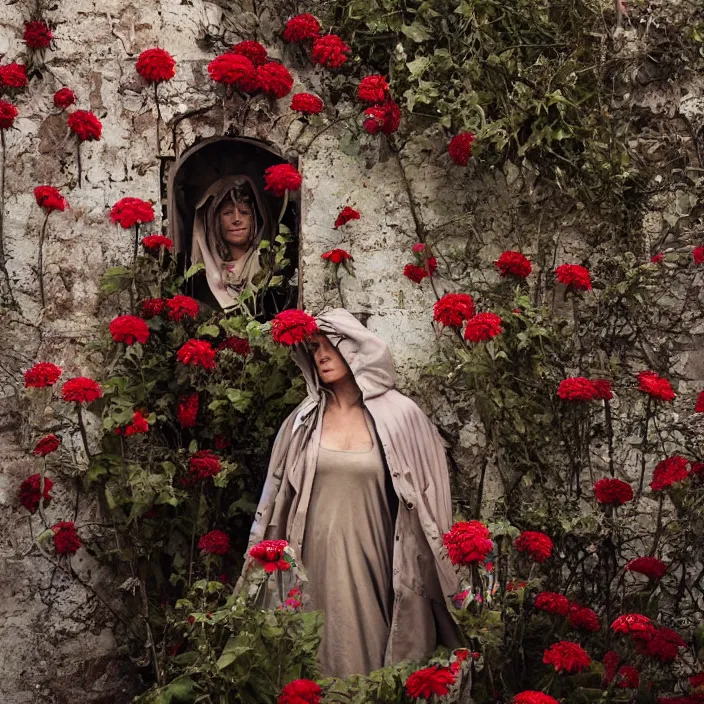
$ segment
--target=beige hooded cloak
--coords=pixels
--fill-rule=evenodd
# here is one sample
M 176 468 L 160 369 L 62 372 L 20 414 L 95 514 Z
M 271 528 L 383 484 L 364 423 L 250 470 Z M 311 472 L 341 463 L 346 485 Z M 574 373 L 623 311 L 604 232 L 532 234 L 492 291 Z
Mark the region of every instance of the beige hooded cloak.
M 455 647 L 460 644 L 455 624 L 447 608 L 459 586 L 459 577 L 442 543 L 442 536 L 452 525 L 452 509 L 448 473 L 443 442 L 436 428 L 413 401 L 396 390 L 393 362 L 387 345 L 344 309 L 336 309 L 317 317 L 318 325 L 346 360 L 362 393 L 363 403 L 371 416 L 399 503 L 393 534 L 392 570 L 393 606 L 383 665 L 387 666 L 406 660 L 423 660 L 440 644 Z M 275 440 L 267 477 L 250 535 L 250 546 L 265 539 L 286 539 L 300 558 L 304 537 L 307 515 L 314 483 L 326 397 L 320 387 L 317 374 L 307 351 L 299 344 L 293 355 L 306 380 L 309 395 L 285 420 Z

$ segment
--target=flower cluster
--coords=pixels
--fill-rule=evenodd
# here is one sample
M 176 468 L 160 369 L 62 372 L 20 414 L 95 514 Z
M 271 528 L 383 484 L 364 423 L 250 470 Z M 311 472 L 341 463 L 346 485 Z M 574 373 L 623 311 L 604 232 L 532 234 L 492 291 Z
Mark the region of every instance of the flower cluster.
M 274 165 L 266 169 L 264 174 L 265 180 L 265 190 L 271 191 L 275 196 L 280 197 L 284 195 L 286 191 L 296 191 L 301 188 L 302 178 L 296 167 L 289 163 Z
M 246 357 L 251 353 L 251 347 L 247 339 L 234 336 L 229 336 L 218 344 L 216 348 L 218 351 L 223 350 L 230 350 L 241 356 Z
M 443 543 L 447 550 L 452 563 L 456 565 L 467 565 L 478 562 L 484 562 L 489 552 L 493 549 L 493 545 L 488 528 L 478 520 L 456 522 L 448 532 L 443 535 Z
M 15 120 L 19 114 L 17 108 L 12 104 L 6 101 L 0 100 L 0 129 L 4 130 L 9 129 L 13 126 Z
M 352 220 L 356 220 L 361 218 L 361 214 L 356 210 L 349 206 L 344 206 L 338 215 L 335 221 L 334 225 L 334 229 L 337 229 L 348 222 Z
M 631 486 L 627 482 L 614 478 L 604 478 L 595 482 L 594 487 L 595 497 L 598 503 L 605 505 L 619 506 L 633 499 L 633 491 Z
M 581 672 L 589 668 L 591 663 L 591 659 L 587 652 L 578 644 L 570 641 L 561 641 L 554 644 L 544 652 L 543 663 L 552 665 L 558 673 L 564 672 L 571 673 Z
M 20 89 L 26 87 L 28 83 L 25 66 L 14 62 L 0 67 L 0 86 L 15 89 Z
M 568 617 L 568 621 L 571 627 L 577 630 L 592 632 L 598 632 L 601 628 L 597 614 L 591 608 L 572 603 L 569 608 Z
M 285 310 L 275 316 L 271 323 L 272 338 L 276 343 L 288 346 L 303 342 L 318 331 L 317 323 L 314 318 L 302 310 L 291 309 Z
M 136 341 L 141 344 L 145 344 L 149 338 L 150 332 L 148 325 L 142 318 L 130 315 L 122 315 L 113 319 L 108 327 L 113 340 L 119 343 L 123 343 L 127 345 L 133 345 Z
M 450 688 L 456 683 L 456 675 L 451 668 L 440 665 L 434 665 L 413 672 L 407 679 L 405 685 L 405 690 L 408 696 L 414 698 L 421 698 L 428 700 L 433 696 L 443 696 L 449 694 Z
M 384 76 L 380 75 L 371 75 L 363 78 L 358 86 L 357 95 L 360 102 L 367 103 L 381 103 L 386 99 L 389 88 L 389 86 Z
M 321 113 L 324 108 L 324 102 L 318 97 L 309 93 L 297 93 L 292 98 L 290 108 L 295 112 L 299 112 L 304 115 L 316 115 Z
M 102 123 L 93 113 L 85 110 L 77 110 L 68 117 L 67 123 L 69 128 L 77 137 L 80 142 L 89 141 L 96 141 L 100 139 L 102 132 Z
M 272 573 L 278 570 L 286 571 L 290 569 L 290 562 L 286 560 L 284 551 L 288 544 L 287 540 L 264 540 L 251 547 L 248 554 L 258 563 L 262 566 L 267 573 Z
M 388 94 L 384 102 L 365 109 L 364 114 L 365 118 L 363 122 L 363 127 L 366 132 L 373 135 L 381 132 L 387 135 L 390 135 L 397 131 L 400 124 L 401 112 L 396 102 Z
M 49 213 L 56 210 L 63 211 L 69 206 L 66 200 L 57 188 L 48 185 L 36 186 L 34 192 L 35 199 L 38 205 L 43 208 Z
M 25 23 L 23 38 L 29 49 L 34 50 L 40 50 L 49 47 L 53 38 L 51 30 L 44 20 L 33 20 Z
M 592 286 L 589 272 L 584 266 L 569 264 L 564 264 L 557 267 L 555 271 L 556 277 L 558 281 L 569 289 L 576 291 L 587 291 L 592 289 Z
M 271 95 L 277 98 L 282 98 L 289 94 L 293 85 L 293 77 L 285 66 L 279 62 L 270 61 L 256 68 L 256 81 L 259 89 L 266 94 Z M 252 92 L 250 87 L 247 92 Z
M 668 488 L 677 483 L 684 480 L 688 477 L 688 469 L 689 462 L 685 457 L 678 455 L 674 455 L 663 460 L 656 465 L 653 474 L 653 478 L 650 484 L 650 488 L 654 491 L 661 491 Z
M 152 204 L 147 201 L 132 197 L 126 197 L 121 199 L 112 206 L 110 213 L 110 218 L 114 224 L 118 224 L 126 230 L 137 224 L 141 224 L 152 222 L 155 216 Z
M 321 258 L 328 262 L 332 263 L 334 265 L 338 265 L 348 261 L 353 261 L 353 257 L 344 249 L 332 249 L 322 254 Z
M 523 531 L 514 541 L 514 547 L 520 552 L 528 553 L 536 563 L 542 563 L 549 559 L 552 553 L 553 547 L 553 543 L 550 537 L 544 533 L 537 531 Z
M 102 388 L 99 383 L 92 379 L 85 377 L 76 377 L 66 381 L 63 385 L 61 391 L 62 398 L 68 402 L 81 403 L 90 403 L 103 396 Z
M 502 323 L 501 319 L 497 314 L 489 312 L 483 312 L 475 315 L 467 321 L 464 332 L 464 339 L 468 340 L 474 343 L 487 341 L 503 332 Z
M 214 555 L 224 555 L 230 550 L 230 539 L 226 532 L 219 530 L 213 530 L 200 537 L 198 544 L 198 548 L 204 553 Z
M 448 148 L 448 152 L 453 162 L 457 165 L 466 166 L 471 156 L 471 148 L 476 136 L 470 132 L 461 132 L 454 136 L 449 143 Z
M 159 315 L 166 309 L 166 303 L 165 299 L 159 298 L 155 299 L 145 299 L 140 304 L 140 310 L 141 314 L 144 318 L 149 319 Z
M 461 293 L 447 293 L 438 300 L 434 305 L 434 320 L 444 326 L 456 328 L 460 328 L 464 322 L 475 316 L 475 311 L 473 299 L 469 294 Z
M 316 38 L 313 43 L 311 56 L 314 63 L 330 69 L 338 69 L 347 62 L 348 56 L 351 51 L 350 47 L 338 36 L 334 34 L 329 34 Z
M 196 339 L 190 339 L 183 344 L 177 352 L 177 358 L 180 363 L 190 366 L 199 367 L 209 371 L 215 369 L 216 365 L 216 352 L 209 341 Z
M 177 419 L 182 429 L 195 427 L 199 409 L 199 397 L 197 392 L 195 392 L 181 397 L 178 402 L 177 409 Z
M 62 110 L 64 110 L 76 103 L 76 97 L 73 91 L 67 86 L 56 91 L 53 97 L 53 102 L 56 107 Z
M 652 371 L 649 370 L 638 373 L 639 390 L 647 394 L 655 399 L 668 402 L 675 399 L 676 395 L 671 386 L 669 381 Z
M 40 362 L 24 372 L 24 382 L 26 388 L 34 387 L 35 388 L 41 388 L 53 385 L 60 377 L 62 373 L 62 369 L 56 365 L 46 362 Z
M 566 617 L 570 608 L 570 604 L 567 597 L 558 593 L 544 591 L 536 595 L 534 604 L 536 608 L 551 614 Z
M 160 48 L 151 48 L 140 53 L 136 65 L 136 72 L 148 83 L 152 83 L 156 84 L 171 80 L 175 74 L 175 60 L 168 52 Z
M 668 569 L 667 565 L 662 561 L 657 558 L 650 556 L 643 556 L 631 560 L 625 565 L 625 570 L 642 574 L 654 581 L 659 581 L 666 573 Z
M 231 47 L 231 53 L 237 54 L 245 57 L 250 60 L 255 67 L 262 65 L 268 60 L 268 54 L 266 48 L 259 42 L 251 40 L 245 40 L 236 44 Z
M 220 459 L 216 454 L 209 450 L 199 450 L 192 455 L 189 459 L 188 466 L 189 471 L 195 480 L 201 481 L 220 473 L 221 469 Z
M 284 686 L 278 696 L 277 704 L 321 704 L 323 694 L 321 688 L 315 681 L 306 679 L 296 679 Z
M 214 81 L 218 83 L 239 88 L 246 92 L 254 91 L 258 89 L 258 83 L 256 73 L 256 68 L 249 58 L 240 54 L 229 52 L 216 57 L 210 62 L 207 68 L 210 78 Z
M 503 252 L 495 263 L 502 277 L 511 275 L 517 278 L 526 279 L 532 271 L 532 265 L 529 259 L 520 252 L 511 250 Z
M 609 400 L 613 398 L 613 392 L 609 381 L 602 379 L 596 379 L 592 380 L 584 377 L 570 377 L 560 382 L 557 390 L 557 394 L 562 400 L 574 401 Z
M 26 478 L 20 485 L 19 494 L 19 501 L 32 515 L 39 509 L 40 500 L 43 500 L 43 506 L 48 505 L 53 498 L 50 493 L 54 483 L 50 478 L 44 477 L 43 493 L 41 490 L 41 476 L 38 472 Z
M 132 421 L 124 428 L 116 428 L 116 434 L 128 437 L 138 434 L 144 434 L 148 432 L 149 428 L 147 419 L 139 410 L 135 410 L 133 414 Z
M 53 533 L 55 551 L 60 555 L 68 555 L 73 554 L 82 546 L 82 542 L 76 532 L 75 525 L 73 521 L 63 521 L 54 525 L 51 529 Z
M 296 43 L 311 39 L 315 39 L 319 34 L 321 30 L 321 26 L 317 18 L 310 14 L 300 14 L 288 20 L 284 29 L 283 37 L 286 42 L 292 43 Z
M 172 240 L 168 237 L 157 234 L 145 236 L 141 241 L 141 243 L 145 250 L 152 252 L 157 252 L 164 248 L 169 251 L 172 250 L 174 245 Z
M 43 457 L 57 450 L 61 444 L 61 440 L 56 434 L 49 434 L 42 437 L 36 444 L 32 452 L 33 455 Z
M 178 294 L 165 300 L 165 306 L 168 312 L 169 319 L 174 322 L 180 322 L 185 318 L 189 318 L 193 319 L 197 318 L 200 308 L 198 301 L 191 297 L 184 295 Z

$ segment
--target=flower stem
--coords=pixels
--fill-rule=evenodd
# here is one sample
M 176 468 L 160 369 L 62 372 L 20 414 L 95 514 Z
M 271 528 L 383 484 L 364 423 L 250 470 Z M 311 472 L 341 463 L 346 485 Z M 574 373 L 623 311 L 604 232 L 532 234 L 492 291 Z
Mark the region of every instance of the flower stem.
M 649 423 L 651 415 L 651 409 L 652 397 L 649 396 L 647 401 L 643 429 L 643 435 L 641 455 L 641 469 L 638 492 L 638 499 L 642 495 L 644 484 L 644 479 L 646 463 L 646 457 L 647 443 Z
M 82 186 L 82 168 L 81 157 L 80 144 L 80 140 L 77 136 L 77 163 L 78 183 L 78 187 L 81 188 Z
M 157 113 L 156 124 L 156 133 L 157 153 L 157 157 L 160 155 L 161 151 L 160 123 L 162 118 L 161 117 L 160 106 L 158 96 L 158 83 L 154 82 L 154 94 L 156 106 Z
M 50 211 L 47 211 L 44 219 L 40 233 L 38 252 L 38 265 L 37 269 L 41 304 L 42 308 L 45 307 L 45 296 L 43 274 L 43 247 L 48 219 Z
M 17 307 L 13 297 L 6 259 L 4 243 L 4 216 L 5 194 L 6 151 L 5 130 L 0 129 L 0 230 L 0 264 L 7 291 L 7 301 L 10 307 L 14 309 Z
M 89 449 L 87 433 L 85 427 L 84 421 L 82 413 L 82 408 L 80 404 L 77 404 L 77 412 L 78 422 L 79 428 L 83 443 L 86 456 L 89 465 L 91 461 L 91 454 Z

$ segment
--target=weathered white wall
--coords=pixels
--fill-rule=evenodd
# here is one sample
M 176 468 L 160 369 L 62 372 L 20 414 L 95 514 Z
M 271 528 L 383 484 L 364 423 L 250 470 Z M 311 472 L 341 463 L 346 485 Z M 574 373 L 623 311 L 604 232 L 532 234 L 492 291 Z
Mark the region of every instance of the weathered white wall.
M 48 51 L 40 73 L 16 99 L 21 116 L 7 138 L 5 244 L 19 312 L 4 311 L 0 327 L 0 467 L 0 700 L 9 704 L 127 702 L 136 681 L 115 656 L 111 617 L 83 587 L 59 573 L 30 547 L 30 530 L 38 531 L 38 517 L 29 520 L 15 500 L 20 481 L 40 467 L 23 449 L 54 426 L 41 397 L 31 404 L 22 397 L 21 372 L 36 361 L 52 361 L 64 367 L 66 376 L 99 373 L 99 361 L 86 348 L 115 313 L 99 301 L 98 278 L 106 267 L 130 261 L 132 234 L 109 223 L 108 208 L 124 195 L 159 201 L 159 154 L 173 154 L 169 131 L 162 125 L 162 143 L 157 146 L 153 92 L 143 87 L 133 67 L 140 50 L 159 45 L 177 59 L 177 78 L 159 88 L 163 120 L 216 103 L 208 113 L 181 121 L 176 138 L 181 151 L 197 138 L 222 134 L 234 119 L 233 106 L 222 104 L 208 79 L 206 65 L 218 52 L 207 40 L 224 33 L 228 43 L 252 37 L 256 22 L 251 6 L 167 0 L 157 3 L 140 0 L 65 0 L 45 14 L 55 26 L 56 51 Z M 565 213 L 551 192 L 536 187 L 512 165 L 483 174 L 449 165 L 445 137 L 432 131 L 405 146 L 400 162 L 384 149 L 350 156 L 337 148 L 343 129 L 334 128 L 322 135 L 299 163 L 303 174 L 301 247 L 304 304 L 311 312 L 340 302 L 320 255 L 329 248 L 344 247 L 354 255 L 356 278 L 342 274 L 342 292 L 349 310 L 369 316 L 367 326 L 389 342 L 401 373 L 401 387 L 413 394 L 416 365 L 427 360 L 433 349 L 432 290 L 427 280 L 417 287 L 401 275 L 417 236 L 402 173 L 403 166 L 419 214 L 427 227 L 449 226 L 433 233 L 441 256 L 461 247 L 480 260 L 494 259 L 504 249 L 518 247 L 537 258 L 537 236 L 554 235 L 560 258 L 572 262 L 584 252 L 590 221 L 578 212 Z M 82 145 L 84 187 L 77 189 L 75 149 L 64 119 L 52 105 L 53 92 L 66 85 L 78 95 L 78 107 L 93 110 L 104 124 L 103 139 Z M 260 38 L 274 57 L 282 58 L 298 79 L 293 90 L 320 90 L 325 74 L 301 65 L 278 44 L 277 36 L 288 9 L 273 2 L 258 3 Z M 34 203 L 33 188 L 43 183 L 60 187 L 72 209 L 51 215 L 45 249 L 46 310 L 40 309 L 35 264 L 42 213 Z M 699 83 L 682 92 L 650 87 L 650 108 L 670 120 L 684 114 L 698 128 L 704 123 L 704 90 Z M 23 58 L 22 27 L 34 3 L 4 4 L 0 38 L 1 63 Z M 245 134 L 270 138 L 287 152 L 284 136 L 289 116 L 271 126 L 290 101 L 287 97 L 275 105 L 259 100 L 250 112 Z M 473 425 L 462 429 L 440 398 L 420 400 L 447 427 L 460 433 L 462 460 L 471 474 L 482 442 Z M 73 563 L 81 577 L 113 600 L 109 577 L 82 548 Z M 71 517 L 74 497 L 72 482 L 58 481 L 49 513 L 51 522 Z M 647 236 L 655 242 L 672 228 L 663 214 L 673 203 L 657 201 L 647 222 Z M 359 209 L 363 217 L 334 231 L 334 218 L 345 204 Z M 97 509 L 81 504 L 78 524 L 93 521 Z M 439 291 L 456 289 L 451 279 L 437 281 Z M 539 206 L 543 216 L 536 218 L 527 203 Z

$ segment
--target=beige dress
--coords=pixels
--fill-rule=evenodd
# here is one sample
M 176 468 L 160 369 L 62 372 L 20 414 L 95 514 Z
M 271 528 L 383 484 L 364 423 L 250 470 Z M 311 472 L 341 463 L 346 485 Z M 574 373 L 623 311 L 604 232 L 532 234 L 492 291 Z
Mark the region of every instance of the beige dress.
M 365 416 L 374 445 L 370 451 L 338 451 L 321 447 L 307 516 L 301 557 L 309 579 L 307 590 L 311 598 L 310 609 L 323 610 L 325 622 L 319 656 L 324 676 L 346 677 L 355 674 L 365 674 L 382 667 L 391 620 L 393 599 L 392 584 L 393 522 L 387 497 L 384 462 L 370 415 L 365 408 Z

